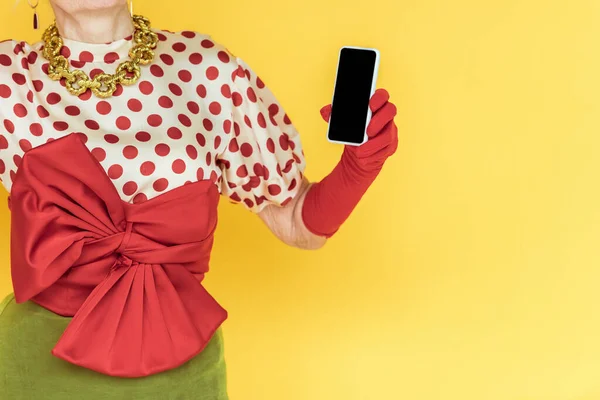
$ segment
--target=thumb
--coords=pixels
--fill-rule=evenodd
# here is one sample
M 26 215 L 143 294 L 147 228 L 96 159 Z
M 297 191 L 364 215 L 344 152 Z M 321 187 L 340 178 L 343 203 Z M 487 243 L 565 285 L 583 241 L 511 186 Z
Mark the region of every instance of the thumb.
M 321 108 L 320 113 L 325 122 L 329 122 L 330 117 L 331 113 L 331 104 L 330 104 Z

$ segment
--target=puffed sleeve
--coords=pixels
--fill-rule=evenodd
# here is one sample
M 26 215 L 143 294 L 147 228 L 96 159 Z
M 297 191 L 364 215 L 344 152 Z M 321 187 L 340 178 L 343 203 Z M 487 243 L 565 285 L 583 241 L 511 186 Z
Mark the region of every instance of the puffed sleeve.
M 299 134 L 283 108 L 271 91 L 250 67 L 240 57 L 235 57 L 235 69 L 231 75 L 231 122 L 232 130 L 228 136 L 228 143 L 217 157 L 222 172 L 221 193 L 229 197 L 230 201 L 244 204 L 247 209 L 257 213 L 270 204 L 284 206 L 296 196 L 299 190 L 306 164 Z

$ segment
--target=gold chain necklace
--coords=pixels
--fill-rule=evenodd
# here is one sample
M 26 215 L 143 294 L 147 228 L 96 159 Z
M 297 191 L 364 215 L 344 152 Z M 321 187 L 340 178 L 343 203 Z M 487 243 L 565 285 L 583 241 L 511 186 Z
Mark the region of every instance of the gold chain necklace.
M 130 60 L 122 62 L 117 68 L 114 75 L 103 73 L 95 75 L 92 80 L 83 70 L 70 70 L 68 60 L 60 54 L 63 43 L 55 23 L 49 26 L 44 33 L 43 38 L 44 44 L 43 57 L 49 61 L 48 74 L 55 82 L 65 77 L 67 90 L 72 94 L 78 96 L 90 89 L 97 97 L 104 98 L 111 97 L 117 88 L 117 84 L 126 85 L 132 85 L 138 80 L 141 74 L 140 65 L 150 64 L 154 58 L 154 50 L 158 42 L 158 35 L 150 29 L 150 22 L 147 18 L 137 15 L 132 16 L 135 29 L 133 36 L 135 45 L 129 51 Z

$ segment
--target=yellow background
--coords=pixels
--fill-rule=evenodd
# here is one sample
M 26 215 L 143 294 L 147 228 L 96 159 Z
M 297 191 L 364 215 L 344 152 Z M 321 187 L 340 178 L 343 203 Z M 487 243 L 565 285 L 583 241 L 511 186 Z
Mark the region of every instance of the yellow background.
M 556 0 L 451 1 L 425 0 L 182 1 L 135 0 L 135 11 L 147 15 L 155 26 L 171 30 L 190 29 L 208 33 L 254 67 L 277 95 L 302 134 L 311 178 L 320 179 L 336 164 L 341 148 L 325 142 L 325 126 L 317 110 L 331 99 L 338 48 L 343 45 L 375 46 L 381 50 L 382 62 L 378 86 L 388 88 L 399 110 L 400 148 L 342 231 L 320 252 L 303 252 L 280 245 L 256 217 L 224 201 L 208 287 L 231 314 L 225 329 L 231 400 L 364 400 L 369 399 L 518 400 L 600 400 L 600 156 L 600 3 L 595 0 L 560 1 Z M 2 2 L 0 36 L 37 41 L 25 2 L 12 12 L 12 1 Z M 2 258 L 8 263 L 9 212 L 4 208 L 1 214 Z M 9 269 L 1 269 L 0 292 L 10 292 Z M 49 8 L 41 8 L 41 26 L 49 24 Z

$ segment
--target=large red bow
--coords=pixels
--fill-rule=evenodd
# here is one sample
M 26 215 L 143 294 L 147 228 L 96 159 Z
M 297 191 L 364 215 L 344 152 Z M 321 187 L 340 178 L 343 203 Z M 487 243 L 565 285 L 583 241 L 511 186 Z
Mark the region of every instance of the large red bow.
M 120 198 L 110 179 L 76 133 L 29 150 L 23 157 L 13 184 L 9 201 L 12 214 L 11 260 L 13 284 L 17 303 L 31 300 L 61 315 L 74 317 L 51 353 L 74 364 L 112 376 L 131 377 L 146 376 L 179 366 L 201 352 L 217 329 L 227 317 L 227 313 L 202 286 L 201 282 L 207 270 L 217 219 L 218 190 L 212 181 L 200 181 L 184 185 L 139 204 L 127 203 Z

